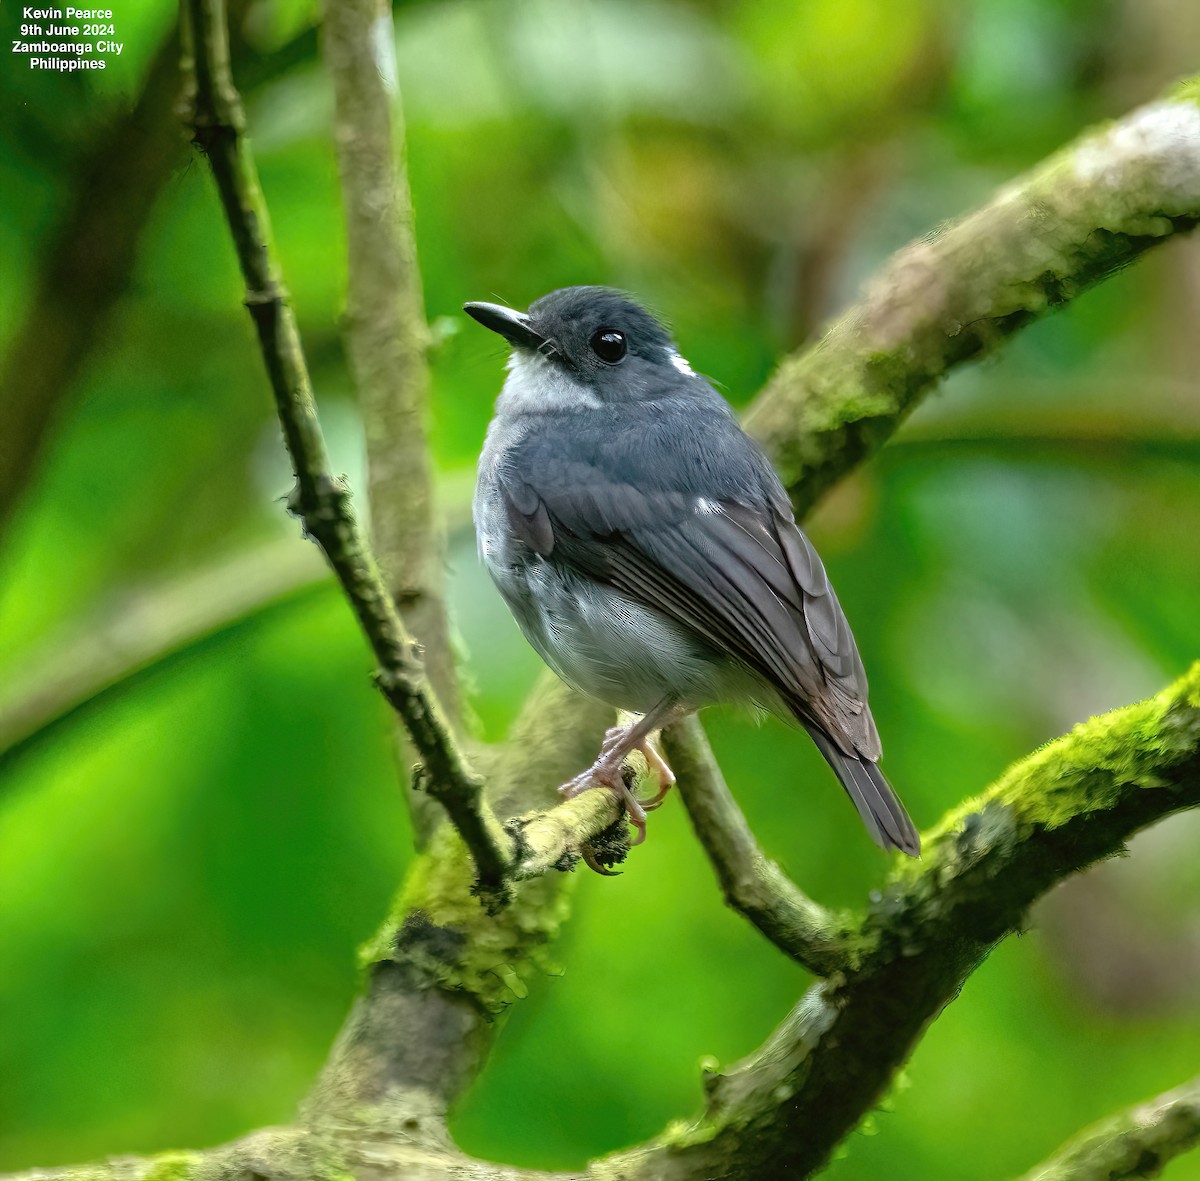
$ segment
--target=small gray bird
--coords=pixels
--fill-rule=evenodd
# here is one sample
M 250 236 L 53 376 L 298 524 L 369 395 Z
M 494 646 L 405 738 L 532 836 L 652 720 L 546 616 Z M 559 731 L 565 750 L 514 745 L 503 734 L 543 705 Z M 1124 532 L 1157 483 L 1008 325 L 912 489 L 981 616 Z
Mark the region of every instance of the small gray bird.
M 646 810 L 659 804 L 675 777 L 647 740 L 653 732 L 690 711 L 720 701 L 750 701 L 804 727 L 833 769 L 877 845 L 919 855 L 919 834 L 877 766 L 882 747 L 867 701 L 867 680 L 854 639 L 819 557 L 795 522 L 786 493 L 766 458 L 739 426 L 729 405 L 682 357 L 664 328 L 644 309 L 616 290 L 573 286 L 539 298 L 526 314 L 491 303 L 467 302 L 465 311 L 513 347 L 480 462 L 473 512 L 482 559 L 528 641 L 563 680 L 586 695 L 643 716 L 630 726 L 610 730 L 593 767 L 559 789 L 566 797 L 602 785 L 619 794 L 641 841 L 645 836 Z M 636 800 L 620 774 L 623 761 L 634 749 L 643 751 L 661 787 L 652 800 Z

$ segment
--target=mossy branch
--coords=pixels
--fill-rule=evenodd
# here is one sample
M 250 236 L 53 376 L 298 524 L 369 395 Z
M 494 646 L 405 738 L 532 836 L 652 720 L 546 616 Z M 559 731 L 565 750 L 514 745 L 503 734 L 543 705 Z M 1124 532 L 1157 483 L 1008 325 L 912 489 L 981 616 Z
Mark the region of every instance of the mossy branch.
M 731 1068 L 706 1070 L 704 1112 L 694 1121 L 674 1125 L 649 1145 L 594 1162 L 586 1174 L 593 1181 L 693 1181 L 702 1177 L 749 1181 L 771 1176 L 811 1177 L 846 1132 L 880 1096 L 927 1026 L 999 939 L 1020 927 L 1028 907 L 1054 882 L 1118 851 L 1133 833 L 1172 812 L 1200 804 L 1200 662 L 1186 676 L 1150 700 L 1091 720 L 1010 769 L 992 788 L 947 816 L 927 838 L 921 863 L 903 862 L 855 931 L 859 953 L 855 965 L 816 984 L 759 1050 Z M 396 913 L 366 952 L 369 990 L 352 1015 L 299 1129 L 269 1129 L 210 1152 L 115 1160 L 106 1166 L 23 1174 L 20 1178 L 150 1178 L 169 1163 L 174 1177 L 232 1178 L 254 1158 L 273 1176 L 303 1162 L 308 1177 L 352 1173 L 362 1148 L 376 1167 L 408 1168 L 414 1176 L 481 1181 L 549 1181 L 552 1175 L 490 1165 L 463 1157 L 445 1137 L 446 1107 L 470 1080 L 509 1002 L 522 994 L 544 947 L 566 915 L 560 875 L 545 876 L 522 890 L 514 907 L 489 917 L 470 899 L 468 861 L 452 830 L 443 830 L 417 863 Z M 1134 1168 L 1182 1151 L 1198 1139 L 1200 1094 L 1196 1082 L 1084 1134 L 1033 1177 L 1086 1181 L 1094 1176 L 1149 1176 Z
M 656 1175 L 665 1155 L 673 1160 L 677 1150 L 689 1150 L 689 1167 L 681 1167 L 677 1176 L 721 1175 L 763 1175 L 758 1173 L 739 1174 L 736 1162 L 720 1159 L 720 1146 L 736 1157 L 741 1141 L 755 1137 L 780 1120 L 779 1104 L 785 1105 L 784 1115 L 799 1109 L 805 1120 L 821 1124 L 825 1101 L 832 1099 L 833 1121 L 811 1137 L 813 1155 L 822 1159 L 876 1099 L 929 1020 L 953 994 L 990 945 L 977 939 L 951 940 L 949 947 L 970 952 L 959 962 L 940 963 L 932 949 L 915 965 L 902 952 L 888 959 L 878 942 L 880 926 L 898 917 L 875 909 L 865 925 L 845 932 L 855 967 L 852 978 L 855 1020 L 873 1014 L 886 1022 L 890 1013 L 914 1000 L 915 1027 L 902 1010 L 880 1043 L 876 1072 L 872 1074 L 874 1025 L 863 1019 L 869 1034 L 856 1042 L 850 1020 L 837 1017 L 844 990 L 850 987 L 851 973 L 837 973 L 813 991 L 753 1062 L 783 1064 L 783 1073 L 746 1071 L 736 1076 L 748 1101 L 744 1110 L 731 1103 L 717 1119 L 715 1107 L 697 1129 L 672 1129 L 660 1143 L 594 1166 L 593 1176 Z M 559 749 L 589 734 L 574 761 L 581 765 L 595 752 L 591 732 L 600 728 L 595 705 L 581 702 L 560 686 L 544 680 L 522 714 L 522 734 L 538 733 L 534 751 Z M 787 1072 L 793 1065 L 797 1076 L 810 1071 L 809 1050 L 821 1069 L 814 1076 L 812 1102 L 788 1104 L 798 1081 Z M 544 789 L 516 775 L 506 798 L 518 807 L 542 802 Z M 858 1065 L 842 1103 L 839 1090 L 839 1051 L 833 1047 L 840 1035 Z M 732 1097 L 719 1073 L 707 1076 L 709 1099 Z M 520 768 L 527 747 L 518 742 L 509 749 L 509 767 Z M 843 471 L 857 460 L 852 450 L 842 448 L 837 462 Z M 717 1153 L 690 1155 L 691 1148 L 721 1142 Z M 1074 222 L 1064 229 L 1086 237 L 1096 231 Z M 965 255 L 946 262 L 947 266 L 967 267 L 971 260 Z M 930 389 L 938 374 L 924 373 L 921 389 Z M 838 1025 L 835 1037 L 823 1037 L 825 1023 Z M 1154 204 L 1154 192 L 1142 188 L 1142 200 Z M 648 1172 L 638 1173 L 640 1160 L 654 1161 Z M 966 820 L 961 837 L 969 838 L 974 821 Z M 893 934 L 901 938 L 904 928 L 898 921 Z M 720 1129 L 709 1141 L 703 1129 Z M 1060 249 L 1070 254 L 1070 242 L 1064 238 Z M 896 899 L 894 885 L 883 902 Z M 1200 151 L 1189 158 L 1200 165 Z M 540 725 L 545 718 L 553 718 L 553 725 Z
M 459 748 L 424 672 L 419 647 L 402 623 L 355 517 L 345 483 L 333 475 L 295 322 L 271 249 L 267 212 L 250 147 L 243 134 L 244 114 L 231 74 L 223 0 L 184 0 L 182 11 L 185 86 L 184 113 L 196 142 L 210 162 L 246 286 L 246 304 L 255 325 L 297 482 L 289 503 L 325 554 L 354 611 L 377 660 L 376 684 L 400 717 L 422 762 L 420 785 L 442 804 L 474 856 L 480 889 L 498 894 L 504 890 L 505 855 L 501 835 L 483 795 L 481 782 Z
M 1173 1158 L 1200 1145 L 1200 1075 L 1180 1087 L 1110 1116 L 1081 1133 L 1065 1145 L 1051 1158 L 1024 1176 L 1020 1181 L 1131 1181 L 1136 1178 L 1156 1178 Z
M 708 1177 L 748 1180 L 765 1176 L 808 1177 L 824 1165 L 833 1149 L 881 1096 L 928 1026 L 999 939 L 1020 928 L 1030 904 L 1061 879 L 1121 850 L 1131 835 L 1164 816 L 1200 803 L 1200 668 L 1199 662 L 1181 679 L 1148 701 L 1094 718 L 1015 765 L 986 792 L 953 811 L 925 838 L 922 860 L 900 863 L 857 929 L 857 963 L 813 987 L 758 1052 L 727 1070 L 708 1072 L 703 1115 L 669 1130 L 651 1153 L 611 1158 L 635 1176 L 667 1181 Z
M 446 1147 L 445 1114 L 482 1065 L 509 1008 L 548 967 L 547 950 L 567 916 L 572 875 L 552 871 L 522 884 L 507 907 L 487 911 L 474 896 L 470 857 L 453 830 L 442 827 L 414 863 L 386 921 L 360 954 L 367 986 L 349 1016 L 304 1112 L 310 1122 L 346 1124 L 372 1134 L 411 1137 L 414 1111 L 422 1128 Z M 509 746 L 488 753 L 487 776 L 502 803 L 516 787 L 538 801 L 555 799 L 554 790 L 590 755 L 609 718 L 609 710 L 590 702 L 578 729 L 561 730 L 562 713 L 549 700 L 518 727 Z M 579 796 L 580 824 L 603 825 L 602 805 L 617 808 L 606 791 Z M 548 860 L 562 857 L 543 843 L 537 845 Z
M 863 296 L 812 346 L 786 358 L 746 414 L 745 428 L 763 443 L 789 490 L 798 513 L 804 514 L 841 475 L 879 449 L 923 396 L 953 368 L 996 348 L 1015 332 L 1200 221 L 1200 78 L 1117 121 L 1089 132 L 999 192 L 991 202 L 964 219 L 899 251 L 867 286 Z

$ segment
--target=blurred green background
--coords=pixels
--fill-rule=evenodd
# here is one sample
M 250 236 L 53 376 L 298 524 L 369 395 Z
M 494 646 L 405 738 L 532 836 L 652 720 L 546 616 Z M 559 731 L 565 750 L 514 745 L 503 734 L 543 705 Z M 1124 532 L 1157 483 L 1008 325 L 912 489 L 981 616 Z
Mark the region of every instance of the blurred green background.
M 354 949 L 377 924 L 411 854 L 384 706 L 370 688 L 366 647 L 279 503 L 290 479 L 208 171 L 170 127 L 174 82 L 145 83 L 172 12 L 120 9 L 126 55 L 103 73 L 42 76 L 13 61 L 0 72 L 0 309 L 6 348 L 31 331 L 51 351 L 87 317 L 70 282 L 43 323 L 25 321 L 57 233 L 108 185 L 122 210 L 121 182 L 79 171 L 113 126 L 163 141 L 138 183 L 161 189 L 145 214 L 129 212 L 137 259 L 105 287 L 113 306 L 60 386 L 42 446 L 12 430 L 21 381 L 3 390 L 0 422 L 32 464 L 0 538 L 0 711 L 33 719 L 0 756 L 0 1168 L 217 1142 L 292 1115 L 355 994 Z M 433 436 L 450 539 L 450 589 L 482 734 L 499 738 L 540 670 L 475 561 L 468 509 L 473 465 L 502 371 L 499 344 L 458 312 L 464 298 L 525 303 L 565 283 L 612 283 L 637 292 L 672 323 L 684 353 L 739 405 L 895 248 L 969 208 L 1092 122 L 1120 114 L 1199 64 L 1200 12 L 1190 0 L 965 0 L 445 2 L 397 8 L 398 58 L 427 308 L 440 342 L 433 358 Z M 1199 654 L 1200 241 L 1178 241 L 1026 332 L 994 359 L 955 375 L 878 458 L 839 487 L 810 522 L 870 669 L 888 771 L 921 826 L 1074 721 L 1156 691 Z M 997 950 L 927 1036 L 886 1105 L 849 1139 L 829 1177 L 1005 1178 L 1030 1166 L 1086 1122 L 1187 1079 L 1200 1062 L 1200 816 L 1182 816 L 1136 839 L 1131 854 L 1061 888 L 1035 910 L 1028 933 Z M 701 1056 L 729 1061 L 753 1049 L 807 984 L 804 975 L 725 910 L 675 800 L 619 880 L 581 875 L 556 972 L 515 1006 L 491 1064 L 458 1113 L 455 1131 L 467 1151 L 523 1164 L 566 1168 L 647 1136 L 697 1105 Z M 306 2 L 255 0 L 239 21 L 237 65 L 277 239 L 337 464 L 362 488 L 362 440 L 338 333 L 346 262 L 329 127 L 331 101 Z M 807 742 L 780 727 L 713 710 L 708 727 L 729 778 L 767 849 L 820 901 L 855 906 L 886 868 Z M 244 596 L 233 620 L 85 702 L 36 700 L 51 673 L 145 636 L 236 588 Z M 108 238 L 102 226 L 73 257 L 82 282 Z M 1168 1175 L 1200 1179 L 1200 1159 L 1181 1159 Z M 144 84 L 155 100 L 130 116 Z

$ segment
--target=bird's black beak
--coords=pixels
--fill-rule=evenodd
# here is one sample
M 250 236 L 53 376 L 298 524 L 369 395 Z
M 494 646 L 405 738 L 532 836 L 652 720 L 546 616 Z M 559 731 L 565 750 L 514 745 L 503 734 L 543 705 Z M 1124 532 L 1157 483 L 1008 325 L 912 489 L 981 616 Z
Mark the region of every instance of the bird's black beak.
M 546 338 L 533 329 L 528 315 L 501 305 L 483 302 L 469 302 L 463 305 L 466 312 L 485 327 L 501 335 L 516 347 L 538 350 L 546 344 Z

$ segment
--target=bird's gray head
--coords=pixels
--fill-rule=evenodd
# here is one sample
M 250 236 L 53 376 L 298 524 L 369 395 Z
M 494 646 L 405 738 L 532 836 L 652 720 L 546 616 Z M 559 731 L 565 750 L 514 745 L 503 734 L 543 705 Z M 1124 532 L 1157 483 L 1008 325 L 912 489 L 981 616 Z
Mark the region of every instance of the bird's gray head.
M 589 408 L 641 399 L 649 392 L 687 381 L 695 376 L 664 328 L 649 312 L 620 292 L 604 287 L 581 286 L 556 290 L 534 302 L 526 314 L 494 303 L 465 303 L 464 310 L 484 326 L 502 335 L 513 347 L 510 375 L 497 410 L 539 412 Z

